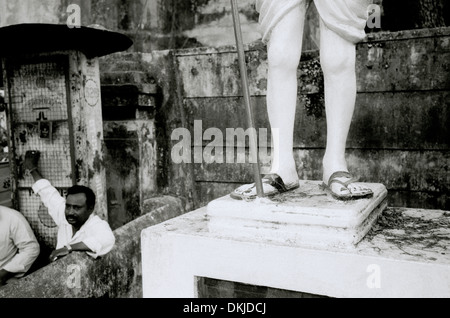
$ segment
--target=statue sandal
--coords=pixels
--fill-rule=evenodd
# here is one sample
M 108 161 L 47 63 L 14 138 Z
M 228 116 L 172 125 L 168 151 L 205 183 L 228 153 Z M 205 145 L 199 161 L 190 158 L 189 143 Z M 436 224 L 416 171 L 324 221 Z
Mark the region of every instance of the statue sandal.
M 299 181 L 293 183 L 285 184 L 281 178 L 281 177 L 276 174 L 270 174 L 263 177 L 262 181 L 263 191 L 265 195 L 269 197 L 277 194 L 282 193 L 293 190 L 299 187 Z M 254 182 L 251 184 L 247 184 L 240 187 L 233 191 L 230 195 L 231 198 L 238 200 L 244 200 L 249 201 L 255 199 L 257 196 L 256 186 Z
M 349 172 L 343 171 L 340 171 L 333 173 L 329 179 L 328 184 L 323 183 L 321 186 L 322 189 L 333 196 L 336 200 L 346 200 L 366 198 L 373 196 L 373 191 L 368 188 L 360 188 L 360 190 L 354 189 L 350 189 L 349 185 L 358 181 L 358 179 L 352 176 Z M 337 183 L 341 185 L 340 191 L 341 193 L 338 193 L 332 190 L 332 183 Z M 341 178 L 346 178 L 349 180 L 344 181 L 338 180 Z M 348 192 L 350 193 L 342 193 L 344 191 Z

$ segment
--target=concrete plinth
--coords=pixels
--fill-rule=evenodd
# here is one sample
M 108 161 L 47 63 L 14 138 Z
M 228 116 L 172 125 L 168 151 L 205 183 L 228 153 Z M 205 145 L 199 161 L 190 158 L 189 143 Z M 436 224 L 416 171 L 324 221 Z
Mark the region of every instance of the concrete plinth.
M 450 212 L 441 211 L 387 208 L 377 224 L 377 229 L 372 231 L 353 249 L 328 248 L 324 249 L 310 248 L 287 243 L 274 242 L 266 239 L 244 238 L 225 236 L 209 230 L 206 207 L 144 230 L 141 235 L 142 259 L 143 297 L 148 298 L 168 297 L 173 298 L 189 298 L 198 297 L 197 279 L 203 277 L 327 296 L 338 297 L 450 297 L 450 258 L 448 252 L 448 238 L 450 234 Z
M 209 202 L 207 209 L 207 214 L 209 218 L 208 226 L 210 231 L 223 235 L 261 239 L 267 239 L 273 241 L 315 247 L 329 247 L 352 248 L 364 237 L 378 217 L 387 206 L 387 190 L 383 184 L 363 184 L 372 189 L 375 195 L 371 198 L 348 201 L 339 201 L 326 194 L 320 187 L 321 182 L 315 181 L 301 181 L 299 189 L 269 198 L 260 198 L 249 202 L 232 199 L 228 196 Z

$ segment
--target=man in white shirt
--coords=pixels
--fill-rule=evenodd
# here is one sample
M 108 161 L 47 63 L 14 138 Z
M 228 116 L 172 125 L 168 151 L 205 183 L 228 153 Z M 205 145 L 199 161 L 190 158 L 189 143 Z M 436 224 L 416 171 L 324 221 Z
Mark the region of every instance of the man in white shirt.
M 39 151 L 28 151 L 25 156 L 24 167 L 33 176 L 35 183 L 32 188 L 34 192 L 40 196 L 43 203 L 48 209 L 49 215 L 51 216 L 58 227 L 57 242 L 56 249 L 50 254 L 50 261 L 53 261 L 74 251 L 83 251 L 94 258 L 107 254 L 113 247 L 115 243 L 115 237 L 108 223 L 93 213 L 95 205 L 95 193 L 89 188 L 77 185 L 68 189 L 67 197 L 65 198 L 60 195 L 59 191 L 52 186 L 49 181 L 43 178 L 37 168 L 39 157 Z
M 23 215 L 17 211 L 0 205 L 0 287 L 25 275 L 39 255 L 40 251 L 40 246 L 29 224 Z

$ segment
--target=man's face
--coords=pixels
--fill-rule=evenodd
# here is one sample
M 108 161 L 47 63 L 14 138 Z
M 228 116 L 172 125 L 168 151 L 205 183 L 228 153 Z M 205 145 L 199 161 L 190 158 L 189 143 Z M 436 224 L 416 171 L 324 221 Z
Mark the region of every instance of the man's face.
M 72 226 L 78 229 L 86 222 L 92 212 L 92 210 L 87 209 L 86 200 L 86 195 L 83 193 L 76 194 L 72 194 L 67 196 L 66 201 L 66 207 L 65 211 L 66 219 Z

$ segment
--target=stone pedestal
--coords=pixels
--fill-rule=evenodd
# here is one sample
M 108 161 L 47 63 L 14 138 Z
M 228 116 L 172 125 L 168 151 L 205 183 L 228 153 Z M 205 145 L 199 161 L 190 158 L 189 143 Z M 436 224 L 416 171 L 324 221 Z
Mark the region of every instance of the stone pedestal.
M 145 229 L 141 235 L 143 298 L 174 297 L 186 298 L 199 297 L 198 278 L 206 277 L 215 279 L 333 297 L 379 297 L 383 298 L 388 297 L 450 297 L 450 258 L 448 252 L 448 239 L 450 232 L 450 212 L 443 211 L 388 208 L 370 233 L 353 249 L 304 247 L 289 243 L 274 242 L 268 239 L 239 238 L 235 236 L 226 236 L 210 230 L 206 207 Z
M 284 243 L 293 243 L 297 245 L 316 247 L 329 247 L 352 248 L 364 237 L 378 217 L 387 206 L 387 190 L 383 184 L 364 184 L 375 192 L 372 198 L 347 201 L 341 201 L 333 198 L 319 187 L 322 182 L 314 181 L 301 181 L 300 187 L 293 191 L 278 195 L 271 198 L 259 198 L 249 202 L 232 199 L 228 196 L 215 200 L 208 204 L 207 213 L 209 220 L 208 224 L 210 231 L 225 235 L 268 240 Z

